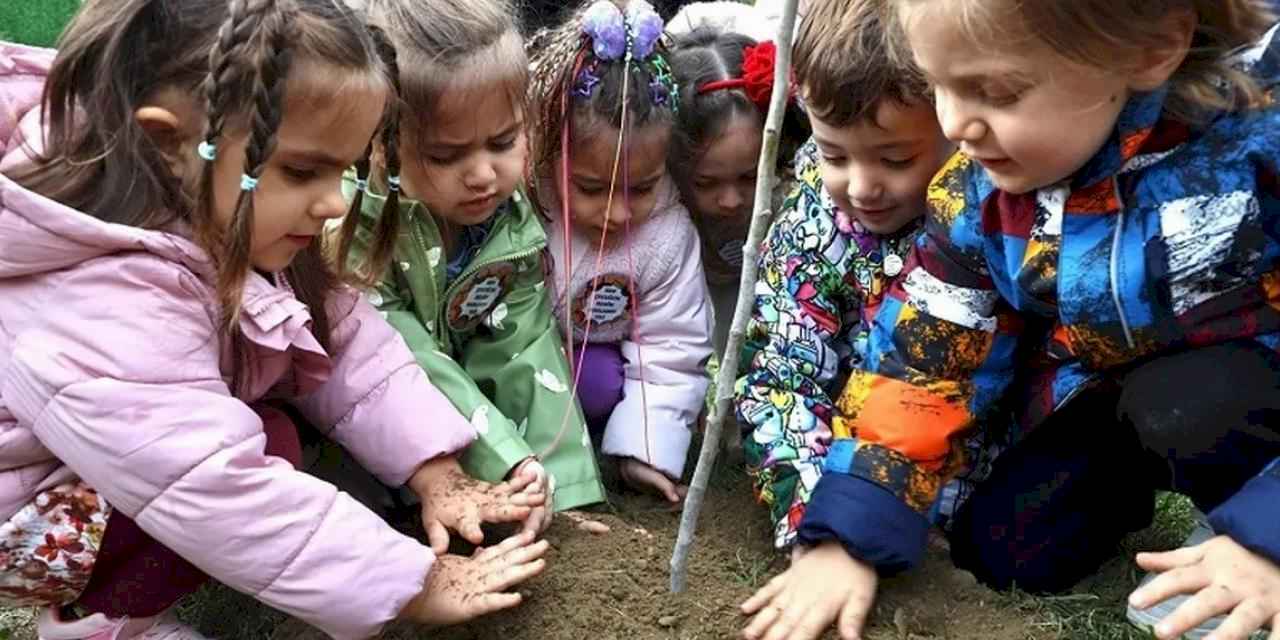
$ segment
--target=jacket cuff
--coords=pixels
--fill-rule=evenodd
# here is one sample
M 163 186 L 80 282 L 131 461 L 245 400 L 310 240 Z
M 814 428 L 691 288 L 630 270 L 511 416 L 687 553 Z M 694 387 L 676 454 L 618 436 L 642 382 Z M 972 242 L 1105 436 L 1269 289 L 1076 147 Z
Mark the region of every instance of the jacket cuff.
M 919 513 L 881 487 L 865 479 L 840 473 L 823 475 L 815 489 L 798 529 L 797 542 L 809 546 L 828 540 L 838 540 L 851 555 L 875 566 L 880 575 L 889 576 L 916 566 L 921 560 L 927 541 L 928 521 Z
M 468 475 L 487 482 L 499 483 L 505 480 L 509 472 L 522 461 L 534 455 L 529 445 L 519 437 L 507 434 L 515 432 L 514 425 L 503 433 L 492 433 L 482 436 L 462 453 L 460 462 L 464 470 Z M 506 418 L 490 417 L 490 420 L 506 420 Z
M 1269 558 L 1273 563 L 1280 564 L 1280 520 L 1275 513 L 1275 505 L 1280 502 L 1280 458 L 1276 458 L 1262 473 L 1247 482 L 1238 492 L 1211 512 L 1208 521 L 1215 532 L 1228 535 L 1236 542 L 1249 550 Z

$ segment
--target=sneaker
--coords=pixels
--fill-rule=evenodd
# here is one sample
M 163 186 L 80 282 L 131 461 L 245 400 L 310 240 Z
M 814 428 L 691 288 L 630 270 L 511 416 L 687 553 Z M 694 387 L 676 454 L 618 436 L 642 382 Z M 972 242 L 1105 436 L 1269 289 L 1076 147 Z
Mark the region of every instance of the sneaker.
M 98 613 L 73 620 L 64 620 L 58 609 L 50 607 L 43 610 L 37 621 L 38 640 L 213 640 L 178 621 L 168 611 L 156 617 L 142 618 L 124 618 L 114 619 Z
M 1144 610 L 1137 609 L 1130 605 L 1127 609 L 1127 618 L 1130 623 L 1142 629 L 1149 630 L 1166 617 L 1170 615 L 1191 596 L 1180 594 L 1169 598 Z M 1197 512 L 1195 516 L 1196 526 L 1181 546 L 1185 547 L 1195 546 L 1207 541 L 1216 535 L 1203 514 Z M 1219 615 L 1203 622 L 1198 626 L 1184 633 L 1183 640 L 1199 640 L 1207 636 L 1225 621 L 1226 615 Z M 1249 636 L 1249 640 L 1267 640 L 1267 631 L 1260 630 Z M 1141 582 L 1140 586 L 1147 584 L 1155 578 L 1156 574 L 1148 573 Z

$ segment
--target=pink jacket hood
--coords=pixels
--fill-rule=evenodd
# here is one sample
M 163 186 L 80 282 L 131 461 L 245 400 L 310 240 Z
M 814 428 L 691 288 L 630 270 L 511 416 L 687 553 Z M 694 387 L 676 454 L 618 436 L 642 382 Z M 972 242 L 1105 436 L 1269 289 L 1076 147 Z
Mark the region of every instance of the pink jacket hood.
M 45 489 L 80 478 L 153 537 L 223 583 L 316 626 L 336 638 L 370 637 L 419 593 L 435 558 L 428 548 L 400 534 L 344 492 L 265 454 L 262 422 L 248 404 L 268 400 L 288 402 L 386 484 L 402 485 L 425 460 L 459 451 L 474 439 L 476 432 L 428 380 L 397 333 L 352 290 L 339 290 L 327 303 L 333 331 L 326 351 L 311 332 L 311 314 L 282 279 L 250 274 L 240 324 L 248 367 L 245 392 L 234 396 L 227 387 L 229 354 L 220 340 L 209 256 L 181 234 L 145 230 L 103 222 L 24 189 L 6 175 L 34 151 L 22 142 L 39 139 L 39 95 L 53 52 L 0 43 L 0 302 L 0 521 L 7 519 Z

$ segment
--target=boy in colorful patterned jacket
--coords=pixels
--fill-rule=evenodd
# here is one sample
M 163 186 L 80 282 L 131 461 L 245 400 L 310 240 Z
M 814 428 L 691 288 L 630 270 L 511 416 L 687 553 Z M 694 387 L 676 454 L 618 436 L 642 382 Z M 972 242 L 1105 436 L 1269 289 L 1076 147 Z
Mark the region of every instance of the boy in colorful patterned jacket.
M 866 332 L 865 321 L 878 307 L 888 279 L 902 272 L 907 251 L 921 227 L 927 185 L 952 149 L 941 132 L 924 84 L 885 55 L 878 2 L 828 0 L 816 3 L 801 24 L 794 48 L 794 72 L 811 119 L 814 136 L 797 154 L 796 170 L 799 186 L 787 200 L 764 245 L 755 307 L 747 332 L 742 373 L 736 392 L 738 417 L 747 427 L 745 451 L 758 496 L 770 508 L 777 547 L 790 547 L 810 495 L 821 474 L 831 439 L 834 410 L 831 392 L 858 362 Z

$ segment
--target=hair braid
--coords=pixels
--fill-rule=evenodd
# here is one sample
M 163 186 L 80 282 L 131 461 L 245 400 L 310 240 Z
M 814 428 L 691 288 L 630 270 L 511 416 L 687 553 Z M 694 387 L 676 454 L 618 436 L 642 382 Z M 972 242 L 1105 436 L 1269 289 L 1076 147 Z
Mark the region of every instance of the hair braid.
M 578 57 L 588 48 L 577 20 L 568 20 L 556 28 L 540 31 L 531 38 L 527 48 L 530 53 L 530 78 L 527 104 L 532 105 L 531 140 L 531 171 L 534 176 L 544 175 L 554 157 L 559 153 L 560 130 L 569 123 L 564 122 L 564 101 L 569 99 L 573 81 L 573 73 Z M 538 180 L 530 180 L 530 187 L 536 189 Z
M 259 179 L 276 144 L 276 136 L 283 117 L 283 96 L 291 60 L 288 35 L 289 21 L 283 11 L 276 10 L 265 14 L 260 25 L 264 48 L 258 59 L 250 120 L 250 134 L 245 153 L 244 177 L 255 180 Z M 240 362 L 240 342 L 236 337 L 244 284 L 251 266 L 252 231 L 254 218 L 254 189 L 241 188 L 223 241 L 224 253 L 218 264 L 218 281 L 223 325 L 232 336 L 235 361 Z M 240 378 L 238 368 L 233 378 L 233 390 L 237 388 Z

